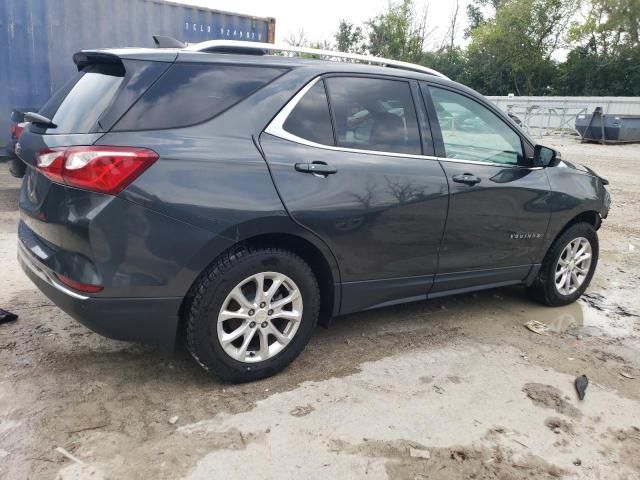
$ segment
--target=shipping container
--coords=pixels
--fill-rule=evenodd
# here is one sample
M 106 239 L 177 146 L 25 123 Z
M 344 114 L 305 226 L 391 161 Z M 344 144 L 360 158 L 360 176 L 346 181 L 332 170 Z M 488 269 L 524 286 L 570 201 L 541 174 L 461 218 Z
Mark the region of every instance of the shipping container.
M 194 43 L 214 39 L 226 39 L 274 43 L 275 19 L 254 17 L 158 0 L 0 0 L 0 153 L 9 140 L 10 110 L 37 111 L 55 91 L 63 85 L 76 71 L 71 55 L 82 49 L 122 47 L 154 47 L 153 35 L 170 36 L 186 43 Z

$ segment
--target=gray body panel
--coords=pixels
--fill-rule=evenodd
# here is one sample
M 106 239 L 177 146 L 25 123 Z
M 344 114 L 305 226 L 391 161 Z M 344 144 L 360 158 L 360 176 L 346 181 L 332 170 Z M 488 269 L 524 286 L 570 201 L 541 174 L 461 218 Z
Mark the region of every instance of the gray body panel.
M 173 345 L 182 303 L 198 277 L 223 251 L 260 236 L 285 235 L 306 241 L 328 265 L 330 288 L 334 293 L 331 315 L 500 285 L 528 282 L 554 238 L 573 218 L 587 211 L 607 216 L 608 197 L 598 176 L 565 162 L 545 168 L 489 166 L 450 162 L 443 158 L 437 127 L 423 102 L 415 101 L 421 123 L 429 117 L 433 138 L 424 135 L 429 126 L 423 125 L 423 150 L 436 155 L 393 156 L 316 148 L 266 134 L 264 129 L 295 94 L 318 75 L 337 73 L 399 77 L 445 85 L 471 96 L 491 108 L 477 93 L 450 81 L 414 72 L 353 64 L 281 58 L 179 52 L 177 61 L 264 64 L 284 66 L 290 70 L 216 117 L 196 125 L 165 130 L 57 135 L 26 132 L 21 140 L 21 159 L 29 165 L 19 201 L 22 212 L 21 262 L 34 282 L 61 307 L 104 335 Z M 34 171 L 34 153 L 45 147 L 93 144 L 144 147 L 158 152 L 160 159 L 117 196 L 103 195 L 56 184 Z M 83 299 L 69 298 L 33 272 L 34 268 L 46 272 L 45 279 L 58 272 L 80 282 L 104 285 L 104 290 Z M 322 161 L 337 167 L 337 174 L 324 178 L 294 170 L 295 163 Z M 472 187 L 450 182 L 457 173 L 473 173 L 483 180 Z M 515 127 L 529 152 L 535 143 Z M 128 52 L 128 58 L 154 57 L 151 52 Z M 111 301 L 119 319 L 115 320 L 104 313 Z M 154 314 L 163 326 L 152 332 Z M 512 238 L 521 233 L 534 233 L 534 238 Z

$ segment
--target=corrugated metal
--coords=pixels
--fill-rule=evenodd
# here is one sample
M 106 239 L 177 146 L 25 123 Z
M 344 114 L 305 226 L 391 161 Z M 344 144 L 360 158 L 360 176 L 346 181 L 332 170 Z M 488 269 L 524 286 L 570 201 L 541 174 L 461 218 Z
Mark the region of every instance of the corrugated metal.
M 247 16 L 157 0 L 0 0 L 0 149 L 8 140 L 10 109 L 38 109 L 76 70 L 71 58 L 74 53 L 82 49 L 117 47 L 154 47 L 152 35 L 156 34 L 169 36 L 191 43 L 214 39 L 228 39 L 258 41 L 273 41 L 274 19 Z
M 576 97 L 568 96 L 564 97 L 544 96 L 489 96 L 488 98 L 505 112 L 516 115 L 521 121 L 523 128 L 533 135 L 542 136 L 559 131 L 563 133 L 574 130 L 576 116 L 590 114 L 598 107 L 602 107 L 605 114 L 614 115 L 640 115 L 640 97 Z
M 502 109 L 506 111 L 508 105 L 513 105 L 519 108 L 524 108 L 536 105 L 542 107 L 561 107 L 586 108 L 590 113 L 597 107 L 603 107 L 603 113 L 623 115 L 640 115 L 640 97 L 608 97 L 604 96 L 598 97 L 586 97 L 567 96 L 563 97 L 551 96 L 520 96 L 516 97 L 500 96 L 488 96 L 489 99 Z

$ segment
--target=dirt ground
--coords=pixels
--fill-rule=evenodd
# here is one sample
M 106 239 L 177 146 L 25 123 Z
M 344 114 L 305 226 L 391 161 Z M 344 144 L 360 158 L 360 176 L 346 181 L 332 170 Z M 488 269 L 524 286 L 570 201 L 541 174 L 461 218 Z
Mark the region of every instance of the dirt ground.
M 600 231 L 601 260 L 588 294 L 576 304 L 554 310 L 530 302 L 520 288 L 508 288 L 362 313 L 337 319 L 329 330 L 319 328 L 304 353 L 289 369 L 273 378 L 247 385 L 226 385 L 210 377 L 181 350 L 171 359 L 155 348 L 113 341 L 96 335 L 70 319 L 38 292 L 21 272 L 16 261 L 17 181 L 9 176 L 6 165 L 0 165 L 0 306 L 20 315 L 18 321 L 0 326 L 0 479 L 137 479 L 286 478 L 497 479 L 554 478 L 640 479 L 640 145 L 616 146 L 583 145 L 571 138 L 544 140 L 560 148 L 565 159 L 583 162 L 611 181 L 612 212 Z M 578 399 L 572 382 L 583 373 L 591 380 L 584 401 Z M 548 335 L 537 335 L 522 326 L 528 320 L 538 320 L 552 327 Z

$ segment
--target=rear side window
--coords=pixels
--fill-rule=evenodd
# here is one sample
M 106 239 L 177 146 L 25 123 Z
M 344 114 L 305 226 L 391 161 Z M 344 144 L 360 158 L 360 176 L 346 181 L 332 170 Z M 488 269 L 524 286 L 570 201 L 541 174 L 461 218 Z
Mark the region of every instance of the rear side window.
M 107 108 L 113 100 L 124 79 L 125 71 L 121 64 L 95 64 L 86 67 L 80 72 L 47 102 L 40 112 L 45 116 L 50 118 L 57 128 L 51 129 L 49 133 L 61 134 L 80 133 L 87 133 L 93 131 L 98 119 Z
M 324 84 L 321 79 L 311 88 L 297 104 L 288 117 L 283 126 L 284 130 L 292 134 L 307 140 L 326 145 L 334 145 L 333 132 L 327 99 Z
M 336 130 L 337 144 L 344 147 L 395 153 L 421 154 L 421 144 L 416 113 L 409 85 L 407 81 L 357 77 L 333 77 L 326 80 L 327 88 L 334 115 L 334 122 Z
M 200 123 L 215 116 L 262 87 L 283 73 L 285 69 L 236 65 L 210 64 L 189 64 L 179 63 L 172 66 L 137 102 L 117 124 L 113 130 L 144 130 L 182 127 Z

